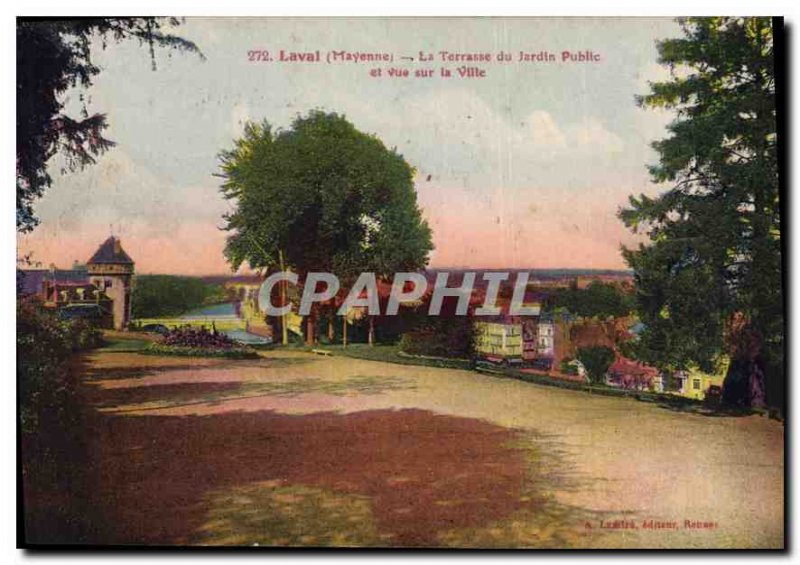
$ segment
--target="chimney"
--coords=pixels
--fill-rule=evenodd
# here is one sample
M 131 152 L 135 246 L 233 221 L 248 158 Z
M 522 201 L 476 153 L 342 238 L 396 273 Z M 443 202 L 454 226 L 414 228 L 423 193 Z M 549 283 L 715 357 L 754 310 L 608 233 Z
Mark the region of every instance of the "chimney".
M 122 250 L 121 245 L 119 238 L 114 238 L 114 251 L 115 255 L 119 255 L 120 254 Z

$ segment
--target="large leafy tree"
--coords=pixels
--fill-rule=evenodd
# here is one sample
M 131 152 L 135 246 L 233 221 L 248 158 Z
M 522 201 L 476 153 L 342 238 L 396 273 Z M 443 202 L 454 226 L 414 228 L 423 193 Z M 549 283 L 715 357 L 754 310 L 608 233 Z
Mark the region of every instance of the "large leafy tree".
M 377 137 L 360 132 L 340 114 L 311 111 L 307 116 L 297 116 L 289 129 L 274 131 L 267 122 L 246 124 L 243 136 L 235 142 L 234 148 L 220 153 L 224 196 L 235 203 L 235 210 L 224 217 L 229 232 L 225 254 L 234 269 L 246 261 L 252 268 L 270 270 L 279 268 L 281 260 L 299 275 L 301 283 L 309 272 L 328 272 L 336 274 L 343 283 L 354 280 L 362 272 L 374 272 L 379 279 L 398 271 L 415 271 L 425 266 L 432 248 L 431 232 L 418 207 L 413 182 L 414 170 L 396 150 L 388 150 Z M 313 343 L 316 309 L 309 317 L 307 339 Z
M 652 144 L 661 159 L 650 170 L 654 182 L 672 185 L 658 197 L 631 197 L 629 206 L 620 212 L 621 219 L 634 230 L 646 233 L 651 241 L 634 249 L 623 249 L 625 259 L 635 271 L 638 308 L 646 327 L 636 348 L 639 357 L 664 369 L 682 369 L 693 363 L 709 371 L 722 354 L 732 355 L 732 364 L 725 382 L 729 400 L 747 404 L 763 403 L 764 375 L 770 386 L 782 382 L 783 334 L 779 201 L 773 24 L 769 18 L 680 18 L 683 37 L 659 42 L 660 62 L 671 69 L 671 80 L 650 84 L 650 93 L 638 99 L 643 107 L 669 109 L 677 113 L 666 138 Z
M 91 53 L 95 39 L 104 47 L 108 41 L 135 40 L 148 47 L 155 69 L 155 46 L 161 46 L 200 54 L 194 43 L 164 31 L 164 27 L 179 25 L 176 18 L 137 18 L 53 19 L 19 19 L 17 23 L 17 167 L 16 171 L 17 229 L 22 232 L 31 231 L 38 223 L 33 208 L 34 203 L 53 182 L 47 164 L 58 153 L 64 158 L 65 169 L 74 170 L 96 162 L 95 158 L 114 144 L 102 135 L 107 123 L 105 114 L 90 114 L 84 102 L 80 115 L 67 115 L 64 110 L 64 92 L 77 85 L 87 89 L 101 69 L 92 62 Z

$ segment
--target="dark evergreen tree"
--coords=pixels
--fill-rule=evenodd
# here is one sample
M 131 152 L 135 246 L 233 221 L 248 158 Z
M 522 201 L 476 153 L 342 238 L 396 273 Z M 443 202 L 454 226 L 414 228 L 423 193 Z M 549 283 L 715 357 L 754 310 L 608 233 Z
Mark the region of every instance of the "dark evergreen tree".
M 782 403 L 784 327 L 781 278 L 781 231 L 778 174 L 773 25 L 771 18 L 722 18 L 680 18 L 684 37 L 659 42 L 660 63 L 669 66 L 672 77 L 668 81 L 649 84 L 651 92 L 638 100 L 643 107 L 672 109 L 678 116 L 668 127 L 669 136 L 653 144 L 661 161 L 650 169 L 654 182 L 672 185 L 657 198 L 633 197 L 619 216 L 632 230 L 646 233 L 651 241 L 634 249 L 623 249 L 624 257 L 635 272 L 639 313 L 646 327 L 636 349 L 640 359 L 666 369 L 681 369 L 692 363 L 710 371 L 721 354 L 733 357 L 725 388 L 740 391 L 736 403 L 755 405 L 764 403 L 765 374 L 770 404 Z M 747 386 L 733 385 L 736 379 L 746 378 Z M 733 402 L 734 393 L 725 396 Z
M 102 136 L 107 124 L 106 114 L 90 114 L 84 102 L 80 116 L 65 114 L 63 94 L 70 88 L 77 86 L 89 88 L 101 69 L 92 62 L 91 52 L 93 41 L 100 38 L 102 47 L 109 41 L 133 39 L 147 46 L 155 70 L 155 45 L 199 53 L 196 44 L 162 30 L 166 26 L 174 26 L 180 23 L 176 18 L 139 18 L 123 17 L 119 18 L 69 19 L 19 19 L 17 23 L 17 49 L 16 214 L 17 231 L 30 232 L 38 223 L 33 208 L 34 203 L 53 182 L 46 165 L 58 153 L 64 158 L 66 170 L 75 170 L 96 162 L 95 158 L 113 145 L 112 141 Z

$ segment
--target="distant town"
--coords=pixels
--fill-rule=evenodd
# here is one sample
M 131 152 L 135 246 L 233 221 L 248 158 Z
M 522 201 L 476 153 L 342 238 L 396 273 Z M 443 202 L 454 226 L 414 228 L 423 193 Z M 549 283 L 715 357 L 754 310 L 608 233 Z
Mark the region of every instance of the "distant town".
M 629 312 L 622 315 L 581 316 L 582 311 L 572 312 L 559 304 L 559 298 L 569 292 L 591 295 L 592 289 L 604 288 L 621 296 L 631 295 L 634 285 L 632 272 L 616 270 L 569 269 L 509 270 L 510 277 L 500 284 L 495 303 L 501 312 L 493 316 L 474 316 L 475 310 L 485 303 L 488 281 L 481 275 L 501 270 L 449 269 L 428 268 L 422 271 L 430 285 L 422 297 L 403 307 L 416 308 L 430 301 L 438 274 L 447 272 L 449 288 L 462 285 L 464 272 L 477 273 L 468 303 L 473 344 L 462 344 L 456 351 L 457 355 L 474 355 L 477 362 L 488 366 L 507 367 L 557 380 L 592 382 L 579 356 L 580 349 L 605 348 L 613 357 L 601 379 L 603 385 L 624 389 L 670 393 L 702 401 L 709 395 L 719 397 L 726 366 L 711 374 L 695 370 L 665 376 L 658 370 L 624 356 L 625 344 L 635 339 L 642 324 Z M 305 319 L 294 312 L 285 317 L 266 317 L 257 300 L 264 276 L 255 274 L 196 277 L 209 288 L 218 289 L 214 305 L 192 304 L 186 310 L 162 318 L 145 311 L 136 317 L 132 316 L 136 302 L 134 262 L 124 250 L 120 239 L 111 235 L 85 264 L 75 264 L 71 269 L 24 269 L 19 272 L 20 298 L 41 300 L 46 307 L 56 310 L 62 318 L 86 317 L 97 320 L 102 327 L 125 330 L 167 331 L 185 326 L 225 331 L 244 344 L 279 343 L 283 323 L 294 339 L 305 340 L 309 345 L 373 343 L 397 340 L 405 335 L 406 354 L 430 351 L 421 341 L 426 333 L 404 318 L 399 324 L 385 316 L 368 316 L 364 307 L 355 307 L 345 318 L 343 330 L 331 318 L 319 323 L 316 340 L 309 341 Z M 528 273 L 529 278 L 522 303 L 530 315 L 514 315 L 510 308 L 514 280 L 519 273 Z M 140 285 L 154 279 L 179 284 L 186 277 L 143 275 Z M 447 297 L 448 306 L 441 315 L 452 318 L 458 299 Z M 389 283 L 379 284 L 380 299 L 385 305 L 391 287 Z M 331 302 L 341 305 L 341 295 Z M 443 358 L 451 356 L 446 352 L 438 351 Z

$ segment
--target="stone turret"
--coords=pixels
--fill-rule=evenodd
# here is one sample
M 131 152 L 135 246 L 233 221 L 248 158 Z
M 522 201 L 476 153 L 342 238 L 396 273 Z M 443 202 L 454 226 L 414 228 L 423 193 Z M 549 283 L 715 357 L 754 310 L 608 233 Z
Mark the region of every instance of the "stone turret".
M 134 262 L 123 249 L 119 238 L 112 236 L 105 240 L 87 263 L 90 282 L 104 292 L 113 302 L 113 325 L 115 329 L 126 329 L 130 323 L 131 313 L 131 283 L 134 270 Z

